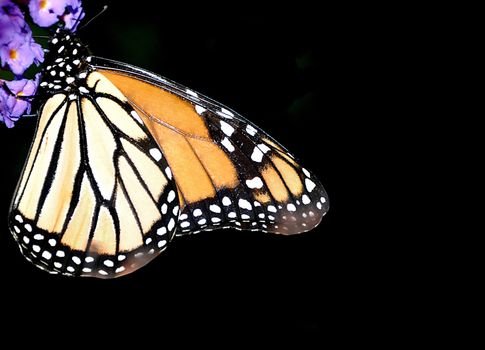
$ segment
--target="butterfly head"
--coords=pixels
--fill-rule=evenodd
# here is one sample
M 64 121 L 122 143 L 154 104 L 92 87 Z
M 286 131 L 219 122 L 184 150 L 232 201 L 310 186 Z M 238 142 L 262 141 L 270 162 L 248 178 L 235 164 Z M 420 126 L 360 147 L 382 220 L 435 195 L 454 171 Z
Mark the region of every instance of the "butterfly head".
M 80 87 L 85 85 L 85 79 L 90 68 L 90 53 L 86 46 L 82 44 L 77 35 L 71 31 L 63 28 L 58 28 L 49 43 L 43 71 L 42 80 L 40 87 L 47 91 L 54 92 L 64 91 L 69 92 Z

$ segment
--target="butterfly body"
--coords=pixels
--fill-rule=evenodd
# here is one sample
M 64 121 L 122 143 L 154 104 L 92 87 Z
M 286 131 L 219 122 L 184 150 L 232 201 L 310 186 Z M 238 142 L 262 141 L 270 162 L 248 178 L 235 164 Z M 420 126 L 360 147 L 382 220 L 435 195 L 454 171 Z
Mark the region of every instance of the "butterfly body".
M 59 29 L 51 40 L 39 92 L 44 99 L 34 140 L 13 200 L 9 220 L 10 229 L 26 258 L 48 272 L 76 276 L 107 278 L 122 276 L 143 266 L 165 249 L 174 236 L 222 228 L 293 234 L 307 231 L 318 225 L 328 208 L 327 196 L 318 180 L 275 140 L 235 112 L 206 97 L 158 75 L 130 65 L 93 56 L 72 32 Z
M 49 46 L 48 53 L 46 57 L 46 64 L 42 72 L 42 79 L 39 94 L 45 93 L 49 94 L 53 94 L 61 92 L 66 93 L 81 94 L 88 89 L 86 79 L 90 72 L 94 69 L 90 63 L 91 59 L 90 53 L 86 46 L 82 44 L 77 35 L 67 30 L 58 29 L 54 36 L 50 41 Z

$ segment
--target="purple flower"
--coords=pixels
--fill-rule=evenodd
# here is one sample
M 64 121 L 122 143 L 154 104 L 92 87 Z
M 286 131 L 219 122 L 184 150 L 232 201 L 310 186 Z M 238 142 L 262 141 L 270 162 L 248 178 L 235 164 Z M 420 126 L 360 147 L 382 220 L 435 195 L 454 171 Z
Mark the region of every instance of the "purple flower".
M 24 33 L 31 31 L 26 23 L 23 15 L 18 6 L 14 4 L 9 0 L 0 0 L 0 45 L 4 45 L 13 40 L 15 36 Z
M 31 0 L 29 4 L 29 8 L 31 16 L 35 23 L 42 27 L 48 27 L 56 23 L 60 20 L 64 21 L 66 29 L 70 29 L 71 31 L 75 31 L 80 20 L 85 16 L 81 4 L 81 0 Z
M 22 13 L 16 4 L 15 4 L 10 0 L 0 0 L 0 13 L 6 14 L 10 16 L 18 16 L 23 18 L 23 14 Z
M 9 0 L 0 0 L 0 61 L 3 67 L 7 65 L 14 74 L 19 75 L 23 74 L 26 69 L 33 63 L 40 64 L 43 60 L 44 53 L 41 47 L 33 40 L 31 30 L 25 21 L 22 13 L 18 7 Z
M 65 23 L 65 28 L 70 30 L 74 32 L 77 28 L 78 25 L 85 15 L 82 8 L 81 1 L 79 0 L 67 0 L 68 5 L 66 6 L 67 14 L 62 17 Z
M 36 43 L 32 38 L 31 33 L 23 34 L 18 33 L 12 36 L 11 40 L 7 43 L 0 46 L 0 60 L 3 66 L 8 65 L 10 69 L 14 74 L 19 75 L 23 74 L 27 68 L 31 66 L 34 62 L 39 65 L 43 60 L 43 51 L 40 45 Z
M 40 74 L 37 74 L 35 79 L 33 80 L 24 79 L 12 81 L 0 81 L 0 121 L 4 122 L 8 128 L 12 128 L 14 124 L 22 115 L 30 113 L 31 109 L 31 103 L 27 100 L 19 98 L 21 96 L 33 96 L 36 92 L 40 78 Z
M 67 4 L 67 0 L 31 0 L 29 3 L 29 7 L 30 13 L 32 18 L 35 23 L 42 27 L 48 27 L 59 21 L 59 17 L 64 15 L 65 9 Z

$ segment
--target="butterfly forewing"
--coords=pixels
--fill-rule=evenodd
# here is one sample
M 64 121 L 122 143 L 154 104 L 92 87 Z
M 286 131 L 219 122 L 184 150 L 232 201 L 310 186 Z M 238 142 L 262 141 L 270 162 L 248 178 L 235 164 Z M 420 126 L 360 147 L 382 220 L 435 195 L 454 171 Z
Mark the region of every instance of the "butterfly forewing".
M 96 59 L 99 71 L 117 86 L 144 121 L 166 157 L 177 183 L 182 211 L 179 221 L 180 234 L 226 227 L 233 227 L 239 229 L 259 230 L 284 234 L 294 234 L 310 230 L 317 225 L 328 209 L 328 198 L 323 187 L 313 174 L 303 168 L 287 150 L 260 129 L 236 113 L 189 89 L 148 72 L 129 66 L 124 66 L 102 59 Z

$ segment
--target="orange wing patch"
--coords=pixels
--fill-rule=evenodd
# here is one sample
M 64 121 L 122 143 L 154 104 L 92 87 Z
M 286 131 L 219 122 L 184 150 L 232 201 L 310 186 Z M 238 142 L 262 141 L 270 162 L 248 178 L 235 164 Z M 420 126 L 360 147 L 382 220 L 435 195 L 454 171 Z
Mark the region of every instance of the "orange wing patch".
M 267 186 L 275 200 L 279 202 L 287 202 L 289 198 L 289 194 L 287 190 L 285 185 L 281 179 L 281 178 L 274 168 L 274 167 L 268 164 L 266 168 L 262 171 L 262 175 Z
M 195 112 L 191 104 L 168 92 L 150 84 L 128 77 L 99 69 L 99 72 L 110 80 L 128 99 L 133 101 L 139 106 L 148 114 L 166 122 L 170 126 L 182 132 L 195 137 L 208 138 L 209 134 L 203 119 Z
M 286 161 L 276 155 L 271 157 L 271 160 L 280 173 L 287 186 L 293 195 L 297 197 L 301 195 L 303 191 L 303 185 L 299 175 L 293 167 L 289 165 Z
M 196 113 L 193 105 L 177 96 L 150 84 L 122 75 L 102 70 L 98 71 L 106 77 L 121 90 L 128 100 L 133 102 L 135 109 L 163 151 L 177 184 L 181 196 L 179 196 L 180 206 L 197 202 L 209 198 L 214 198 L 217 191 L 223 188 L 232 189 L 237 187 L 239 183 L 236 169 L 229 158 L 209 137 L 209 132 L 203 118 Z

